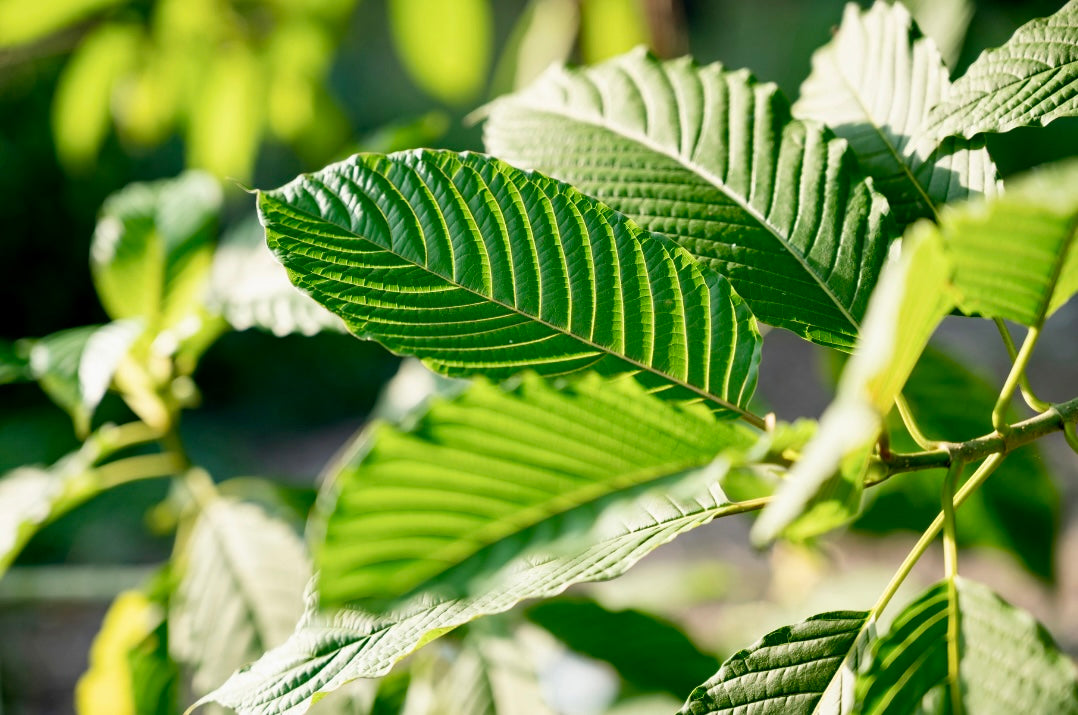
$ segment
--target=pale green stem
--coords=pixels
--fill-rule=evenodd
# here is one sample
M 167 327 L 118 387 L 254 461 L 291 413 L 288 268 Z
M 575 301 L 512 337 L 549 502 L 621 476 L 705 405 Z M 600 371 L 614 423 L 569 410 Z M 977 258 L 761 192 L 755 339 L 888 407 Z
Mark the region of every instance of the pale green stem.
M 101 451 L 101 459 L 122 450 L 130 447 L 155 441 L 161 437 L 161 433 L 140 420 L 120 425 L 112 425 L 103 427 L 92 438 L 97 444 Z
M 992 423 L 994 428 L 1001 433 L 1008 429 L 1006 414 L 1007 410 L 1015 391 L 1018 387 L 1029 361 L 1039 336 L 1039 328 L 1030 328 L 1024 341 L 1014 360 L 1014 362 L 992 413 Z
M 899 394 L 895 399 L 895 405 L 909 434 L 922 449 L 929 450 L 935 449 L 939 446 L 939 442 L 928 438 L 921 430 L 918 425 L 910 407 L 903 395 Z
M 943 527 L 944 516 L 941 512 L 923 533 L 897 571 L 872 610 L 872 618 L 877 619 L 898 590 L 920 558 L 932 543 Z M 973 474 L 970 478 L 956 493 L 953 502 L 955 508 L 960 507 L 977 488 L 987 479 L 1003 460 L 1005 455 L 997 452 L 988 457 Z
M 960 715 L 963 711 L 959 677 L 959 648 L 957 588 L 956 581 L 958 562 L 954 501 L 954 491 L 956 482 L 964 466 L 962 461 L 954 460 L 948 470 L 942 489 L 943 543 L 945 572 L 947 581 L 948 597 L 947 607 L 948 613 L 947 632 L 948 682 L 953 714 Z
M 1044 412 L 1050 409 L 1051 405 L 1037 397 L 1030 386 L 1028 375 L 1023 371 L 1020 377 L 1019 386 L 1023 398 L 1031 409 L 1037 412 Z M 1017 358 L 1018 351 L 1014 343 L 1009 330 L 1002 319 L 996 317 L 994 321 L 999 331 L 1012 362 Z
M 186 467 L 186 461 L 179 455 L 169 452 L 155 454 L 132 456 L 112 462 L 96 468 L 93 472 L 103 490 L 122 484 L 145 479 L 172 476 L 182 473 Z

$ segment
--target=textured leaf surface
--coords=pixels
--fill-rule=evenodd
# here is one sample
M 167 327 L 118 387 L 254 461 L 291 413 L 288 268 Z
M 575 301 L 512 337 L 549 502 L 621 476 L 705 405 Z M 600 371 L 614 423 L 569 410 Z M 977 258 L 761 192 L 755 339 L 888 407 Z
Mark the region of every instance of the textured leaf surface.
M 753 540 L 765 544 L 787 531 L 813 505 L 842 490 L 843 482 L 849 483 L 849 461 L 859 454 L 866 460 L 887 415 L 936 327 L 954 306 L 949 285 L 951 267 L 935 228 L 927 222 L 916 224 L 902 241 L 901 250 L 885 269 L 872 301 L 858 347 L 843 371 L 835 399 L 822 416 L 815 437 L 807 444 L 798 463 L 792 467 L 788 478 L 753 527 Z M 823 520 L 819 528 L 834 526 L 833 521 Z M 812 530 L 801 530 L 800 536 L 811 535 Z
M 254 218 L 243 222 L 224 236 L 214 256 L 206 306 L 222 315 L 235 330 L 245 330 L 256 326 L 280 336 L 296 333 L 312 335 L 324 330 L 344 330 L 341 320 L 291 284 L 286 272 L 266 245 L 264 230 Z
M 285 640 L 303 613 L 303 595 L 311 570 L 301 541 L 288 525 L 270 517 L 259 507 L 223 498 L 212 501 L 202 511 L 181 545 L 179 560 L 180 583 L 170 605 L 170 648 L 175 659 L 191 669 L 193 690 L 202 695 L 222 683 L 234 671 Z
M 1047 18 L 1037 18 L 1019 28 L 1004 45 L 984 51 L 955 84 L 943 102 L 933 108 L 926 122 L 925 131 L 938 139 L 952 135 L 970 137 L 981 132 L 1005 132 L 1020 126 L 1045 125 L 1057 118 L 1078 115 L 1078 0 L 1070 0 L 1062 9 Z
M 960 578 L 956 578 L 959 627 L 959 678 L 966 712 L 989 715 L 1021 713 L 1058 713 L 1062 715 L 1078 714 L 1078 673 L 1073 662 L 1058 649 L 1045 629 L 1029 614 L 1005 602 L 985 586 Z M 913 713 L 924 696 L 947 680 L 947 653 L 948 589 L 945 581 L 930 588 L 896 618 L 889 633 L 877 642 L 870 665 L 858 682 L 861 712 L 870 715 Z
M 791 120 L 789 106 L 773 84 L 758 83 L 745 71 L 729 72 L 717 63 L 699 68 L 687 58 L 665 63 L 638 50 L 591 69 L 551 69 L 528 90 L 491 104 L 484 134 L 487 150 L 519 166 L 536 169 L 566 181 L 633 218 L 644 227 L 668 235 L 702 261 L 727 277 L 761 321 L 788 329 L 821 344 L 850 348 L 885 256 L 887 240 L 886 201 L 863 180 L 844 144 L 817 124 Z
M 683 398 L 703 398 L 736 411 L 747 402 L 755 385 L 760 340 L 754 317 L 723 277 L 699 265 L 683 250 L 561 182 L 523 172 L 485 156 L 421 150 L 387 156 L 357 156 L 259 196 L 260 213 L 270 245 L 285 265 L 294 283 L 341 317 L 355 335 L 375 339 L 396 352 L 416 355 L 437 371 L 457 377 L 480 373 L 499 380 L 528 368 L 549 376 L 590 369 L 606 374 L 638 371 L 657 390 L 676 389 Z
M 333 478 L 339 496 L 325 527 L 325 540 L 317 558 L 323 606 L 367 599 L 391 599 L 435 583 L 455 566 L 470 578 L 497 568 L 527 548 L 542 533 L 574 509 L 611 495 L 690 469 L 704 467 L 724 451 L 749 449 L 755 440 L 752 432 L 736 423 L 718 421 L 706 410 L 685 411 L 650 395 L 631 378 L 605 380 L 591 374 L 559 391 L 535 375 L 526 375 L 509 391 L 480 380 L 452 401 L 434 401 L 413 430 L 405 432 L 382 425 L 370 438 L 370 447 Z
M 845 611 L 820 614 L 802 622 L 773 631 L 752 646 L 735 654 L 727 660 L 713 677 L 693 691 L 681 711 L 681 715 L 706 715 L 726 713 L 749 715 L 810 715 L 840 669 L 842 664 L 858 642 L 858 638 L 867 621 L 868 614 L 860 611 Z
M 1038 326 L 1078 291 L 1078 207 L 1078 161 L 1071 160 L 1047 167 L 1009 182 L 1007 194 L 992 201 L 981 200 L 951 207 L 941 213 L 940 231 L 943 237 L 947 254 L 954 266 L 953 282 L 959 308 L 966 312 L 1007 319 L 1030 326 Z
M 268 654 L 206 698 L 247 714 L 291 715 L 302 712 L 316 693 L 332 691 L 352 679 L 381 676 L 409 652 L 454 628 L 479 617 L 508 610 L 521 600 L 554 596 L 575 583 L 608 579 L 618 576 L 658 546 L 717 517 L 740 511 L 736 505 L 731 505 L 714 485 L 722 464 L 713 469 L 672 478 L 578 508 L 552 521 L 534 535 L 532 545 L 481 578 L 468 579 L 468 595 L 458 596 L 427 592 L 406 600 L 390 611 L 376 613 L 350 608 L 325 617 L 310 612 L 287 643 Z
M 1041 450 L 1034 443 L 1012 453 L 963 505 L 957 525 L 958 545 L 979 545 L 1005 549 L 1016 557 L 1030 572 L 1047 581 L 1053 580 L 1060 519 L 1060 496 Z M 1000 387 L 935 346 L 931 346 L 923 353 L 902 392 L 923 431 L 929 438 L 957 442 L 991 433 L 991 415 Z M 908 473 L 897 479 L 892 479 L 871 490 L 871 501 L 854 527 L 868 531 L 882 532 L 900 529 L 919 532 L 939 514 L 941 470 Z M 906 434 L 896 413 L 889 419 L 892 451 L 916 452 L 919 448 Z M 1016 412 L 1009 413 L 1011 424 L 1019 419 Z
M 901 5 L 878 1 L 866 12 L 851 3 L 846 6 L 841 27 L 832 41 L 813 55 L 811 76 L 802 84 L 800 98 L 793 108 L 795 116 L 825 123 L 849 143 L 864 170 L 875 179 L 877 188 L 888 198 L 898 223 L 905 225 L 917 218 L 936 218 L 936 206 L 975 195 L 998 193 L 997 171 L 982 140 L 951 139 L 928 151 L 918 151 L 918 129 L 931 107 L 945 97 L 950 85 L 948 72 L 933 41 L 919 36 L 908 11 Z
M 174 179 L 132 184 L 109 197 L 103 206 L 91 243 L 91 268 L 97 293 L 107 312 L 115 319 L 141 317 L 154 329 L 170 327 L 198 307 L 211 264 L 217 217 L 222 201 L 220 186 L 211 176 L 198 172 L 188 172 Z

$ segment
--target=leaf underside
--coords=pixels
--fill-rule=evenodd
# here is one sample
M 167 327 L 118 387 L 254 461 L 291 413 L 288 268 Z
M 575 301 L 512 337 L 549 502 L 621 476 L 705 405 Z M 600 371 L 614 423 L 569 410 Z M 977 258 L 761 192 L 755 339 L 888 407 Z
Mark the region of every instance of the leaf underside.
M 718 63 L 699 68 L 689 57 L 664 63 L 639 50 L 594 67 L 578 69 L 552 68 L 527 90 L 492 103 L 483 133 L 487 150 L 519 166 L 535 169 L 568 182 L 631 217 L 646 228 L 667 235 L 728 278 L 761 321 L 788 329 L 819 344 L 851 348 L 870 293 L 885 257 L 890 228 L 885 199 L 864 180 L 843 143 L 818 124 L 791 119 L 789 106 L 773 84 L 757 82 L 747 71 L 727 71 Z

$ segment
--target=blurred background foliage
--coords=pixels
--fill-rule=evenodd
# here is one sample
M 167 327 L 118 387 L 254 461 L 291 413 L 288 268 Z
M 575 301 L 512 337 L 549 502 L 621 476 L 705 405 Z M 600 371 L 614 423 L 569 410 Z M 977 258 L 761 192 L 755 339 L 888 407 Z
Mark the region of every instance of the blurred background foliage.
M 529 83 L 552 62 L 596 62 L 645 43 L 662 57 L 691 53 L 700 61 L 747 68 L 795 97 L 813 50 L 826 42 L 841 16 L 840 0 L 277 0 L 0 0 L 0 350 L 17 340 L 107 320 L 91 284 L 88 257 L 95 222 L 104 199 L 130 182 L 173 177 L 188 167 L 205 170 L 223 180 L 222 233 L 250 222 L 254 203 L 242 186 L 271 187 L 358 150 L 391 151 L 420 145 L 481 151 L 480 131 L 467 116 L 489 99 Z M 252 330 L 227 333 L 210 348 L 194 376 L 204 398 L 183 424 L 193 458 L 220 479 L 259 474 L 283 484 L 274 500 L 292 504 L 299 516 L 310 503 L 313 475 L 362 423 L 399 361 L 377 346 L 336 333 L 282 337 Z M 67 575 L 54 586 L 48 574 L 20 582 L 17 568 L 0 587 L 0 713 L 69 712 L 74 678 L 87 668 L 86 654 L 110 596 L 149 573 L 128 567 L 155 564 L 168 557 L 170 524 L 156 505 L 166 498 L 166 485 L 147 481 L 107 492 L 43 530 L 16 561 L 24 571 L 66 563 Z M 1054 0 L 919 0 L 909 4 L 958 73 L 984 48 L 1004 42 L 1018 25 L 1059 8 Z M 1018 510 L 1017 520 L 985 531 L 970 523 L 967 542 L 1009 550 L 1042 582 L 1056 579 L 1049 546 L 1062 517 L 1044 460 L 1031 455 L 1007 479 L 1018 486 L 986 495 L 975 517 L 987 526 L 1029 475 L 1050 506 Z M 0 473 L 26 463 L 49 463 L 78 445 L 71 421 L 32 383 L 0 390 Z M 765 351 L 760 397 L 784 419 L 819 414 L 828 398 L 825 362 L 813 346 L 775 331 Z M 726 598 L 783 602 L 782 583 L 769 583 L 759 567 L 766 557 L 744 553 L 699 577 L 682 575 L 695 604 Z M 989 138 L 1003 176 L 1078 152 L 1078 121 L 1061 119 L 1048 127 Z M 905 491 L 886 491 L 857 524 L 865 533 L 920 528 L 933 510 L 933 482 L 921 480 Z M 1007 356 L 978 348 L 987 338 L 958 327 L 945 342 L 980 361 L 974 373 L 1003 370 Z M 943 355 L 921 370 L 931 385 L 931 371 L 953 375 L 955 402 L 985 384 Z M 745 543 L 736 526 L 727 541 L 688 539 L 673 555 L 713 558 L 716 543 Z M 1070 365 L 1070 395 L 1076 390 L 1074 339 L 1058 344 L 1046 368 Z M 683 604 L 686 591 L 654 589 L 651 595 L 621 605 Z M 131 414 L 115 396 L 107 396 L 94 422 L 129 420 Z M 771 559 L 797 559 L 812 584 L 818 557 L 782 550 Z M 740 644 L 734 634 L 705 638 L 713 655 Z M 753 634 L 786 616 L 751 612 Z M 1078 646 L 1073 627 L 1065 645 Z

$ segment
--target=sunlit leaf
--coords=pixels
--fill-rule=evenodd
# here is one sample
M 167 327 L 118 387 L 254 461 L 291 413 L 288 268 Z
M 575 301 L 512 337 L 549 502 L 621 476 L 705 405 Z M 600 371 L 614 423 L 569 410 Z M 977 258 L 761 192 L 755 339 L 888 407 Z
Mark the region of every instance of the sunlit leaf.
M 567 61 L 576 41 L 580 23 L 580 4 L 575 0 L 530 0 L 510 34 L 497 64 L 490 94 L 495 96 L 516 90 L 532 82 L 550 65 Z
M 935 42 L 947 67 L 954 68 L 965 42 L 966 34 L 975 9 L 972 0 L 903 0 L 903 4 L 907 6 L 920 28 Z
M 249 180 L 252 174 L 257 151 L 260 145 L 265 121 L 265 89 L 260 64 L 252 52 L 242 45 L 231 45 L 214 56 L 200 88 L 199 103 L 190 109 L 186 135 L 188 164 L 193 167 L 204 169 L 218 176 L 244 181 Z
M 846 144 L 819 125 L 791 119 L 789 106 L 774 84 L 758 82 L 745 71 L 728 71 L 718 64 L 699 67 L 688 57 L 665 63 L 639 50 L 597 66 L 583 69 L 552 68 L 528 89 L 490 104 L 483 137 L 488 151 L 516 165 L 535 169 L 565 181 L 627 215 L 647 229 L 668 235 L 702 262 L 726 276 L 761 321 L 790 330 L 816 343 L 848 349 L 853 345 L 869 297 L 885 258 L 891 231 L 886 200 L 863 179 Z
M 129 0 L 49 0 L 49 2 L 39 2 L 35 0 L 0 0 L 0 47 L 29 43 L 55 33 L 96 14 L 115 6 L 124 4 Z
M 754 318 L 724 278 L 697 263 L 685 251 L 562 183 L 480 155 L 423 150 L 386 156 L 360 155 L 297 179 L 278 190 L 259 193 L 259 208 L 269 244 L 289 271 L 292 282 L 341 317 L 356 336 L 376 339 L 394 352 L 419 356 L 432 369 L 455 377 L 482 374 L 498 380 L 530 368 L 548 376 L 589 369 L 605 374 L 636 372 L 651 387 L 681 399 L 702 399 L 732 412 L 741 413 L 755 386 L 760 341 Z
M 580 0 L 580 39 L 581 53 L 586 63 L 599 62 L 628 51 L 636 46 L 649 43 L 648 26 L 643 12 L 644 3 L 637 0 Z

